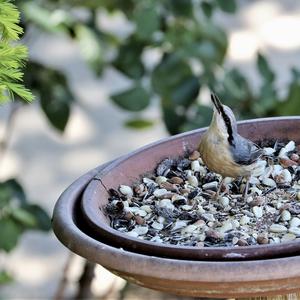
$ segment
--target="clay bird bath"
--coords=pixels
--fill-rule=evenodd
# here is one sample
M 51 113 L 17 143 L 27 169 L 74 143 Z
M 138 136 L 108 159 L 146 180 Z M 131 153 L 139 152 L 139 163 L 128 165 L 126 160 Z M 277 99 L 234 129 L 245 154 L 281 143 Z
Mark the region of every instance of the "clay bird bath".
M 271 245 L 251 247 L 227 249 L 202 248 L 197 250 L 186 247 L 162 246 L 125 236 L 119 236 L 117 232 L 109 227 L 105 215 L 99 210 L 107 201 L 107 193 L 104 187 L 109 187 L 117 188 L 119 184 L 129 184 L 138 178 L 140 174 L 153 170 L 157 163 L 169 155 L 175 157 L 181 155 L 188 149 L 192 150 L 196 148 L 203 131 L 202 129 L 172 137 L 145 147 L 129 155 L 97 168 L 84 175 L 72 184 L 62 195 L 56 204 L 53 216 L 53 229 L 59 240 L 71 250 L 87 259 L 100 264 L 112 272 L 130 281 L 146 287 L 175 294 L 198 297 L 240 297 L 285 294 L 300 290 L 300 246 L 298 241 L 273 246 Z M 269 139 L 292 140 L 300 144 L 300 117 L 251 120 L 239 123 L 239 132 L 246 137 L 254 141 Z

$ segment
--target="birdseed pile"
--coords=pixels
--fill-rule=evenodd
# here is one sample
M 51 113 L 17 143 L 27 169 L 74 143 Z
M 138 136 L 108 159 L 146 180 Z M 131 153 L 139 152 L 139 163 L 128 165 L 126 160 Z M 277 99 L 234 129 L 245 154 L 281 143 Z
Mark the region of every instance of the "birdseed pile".
M 245 180 L 226 178 L 218 198 L 215 197 L 221 179 L 219 175 L 209 171 L 203 163 L 198 151 L 194 151 L 185 157 L 176 159 L 166 158 L 158 165 L 154 174 L 149 174 L 132 186 L 120 185 L 118 190 L 110 189 L 109 203 L 105 206 L 105 210 L 110 219 L 113 228 L 130 236 L 144 240 L 160 243 L 184 246 L 209 247 L 230 246 L 246 246 L 250 245 L 280 243 L 294 240 L 300 238 L 300 145 L 296 147 L 295 142 L 282 143 L 277 141 L 271 144 L 261 144 L 264 150 L 263 156 L 258 160 L 256 168 L 250 180 L 249 194 L 247 199 L 243 198 L 243 191 L 245 187 Z

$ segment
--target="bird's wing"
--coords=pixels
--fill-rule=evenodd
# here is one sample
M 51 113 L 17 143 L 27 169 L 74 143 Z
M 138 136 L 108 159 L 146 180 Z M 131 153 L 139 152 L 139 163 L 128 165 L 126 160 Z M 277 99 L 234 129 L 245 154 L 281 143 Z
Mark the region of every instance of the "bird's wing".
M 242 165 L 250 165 L 256 161 L 262 154 L 263 150 L 256 145 L 256 144 L 249 140 L 237 134 L 234 138 L 234 142 L 233 146 L 230 147 L 231 153 L 235 162 Z

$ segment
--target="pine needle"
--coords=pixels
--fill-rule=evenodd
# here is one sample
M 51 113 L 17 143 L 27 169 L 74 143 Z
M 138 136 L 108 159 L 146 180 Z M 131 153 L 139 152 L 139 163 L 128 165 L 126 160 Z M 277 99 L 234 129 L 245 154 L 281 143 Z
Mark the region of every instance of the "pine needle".
M 14 99 L 14 95 L 16 95 L 23 100 L 28 102 L 32 101 L 34 97 L 29 90 L 25 88 L 21 82 L 23 78 L 23 73 L 21 70 L 27 60 L 28 54 L 27 47 L 15 43 L 19 40 L 19 35 L 23 33 L 23 29 L 18 25 L 20 20 L 20 14 L 15 5 L 14 5 L 8 0 L 0 0 L 0 105 Z

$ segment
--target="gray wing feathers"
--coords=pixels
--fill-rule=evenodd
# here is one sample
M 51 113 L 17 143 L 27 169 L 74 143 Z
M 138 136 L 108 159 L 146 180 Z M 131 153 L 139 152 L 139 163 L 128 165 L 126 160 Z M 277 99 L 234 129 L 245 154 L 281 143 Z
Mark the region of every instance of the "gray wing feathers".
M 242 165 L 249 165 L 253 163 L 262 155 L 263 151 L 263 150 L 256 145 L 256 144 L 249 140 L 237 134 L 237 135 L 234 136 L 234 145 L 230 147 L 231 153 L 235 162 Z

